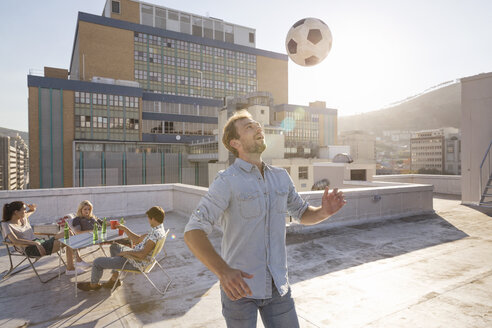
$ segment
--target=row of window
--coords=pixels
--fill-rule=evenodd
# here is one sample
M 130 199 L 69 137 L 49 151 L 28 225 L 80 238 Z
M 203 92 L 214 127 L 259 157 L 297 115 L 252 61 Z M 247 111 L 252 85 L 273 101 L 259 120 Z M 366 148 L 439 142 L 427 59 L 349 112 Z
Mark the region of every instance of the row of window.
M 255 55 L 238 52 L 221 48 L 217 48 L 198 44 L 184 41 L 161 37 L 138 32 L 134 32 L 134 41 L 141 44 L 146 45 L 148 41 L 149 45 L 155 45 L 173 49 L 175 48 L 179 50 L 188 51 L 196 53 L 202 53 L 205 55 L 220 57 L 225 57 L 229 59 L 238 59 L 241 61 L 252 63 L 256 63 L 256 57 Z
M 217 107 L 198 105 L 190 104 L 170 103 L 154 101 L 143 101 L 143 112 L 151 112 L 172 114 L 187 115 L 198 116 L 217 117 L 219 108 Z
M 102 105 L 106 106 L 109 103 L 110 106 L 116 106 L 121 107 L 125 106 L 128 108 L 139 108 L 139 98 L 137 97 L 110 95 L 98 93 L 81 92 L 77 91 L 75 93 L 75 104 L 91 104 L 91 95 L 92 97 L 92 105 Z
M 161 121 L 155 120 L 143 120 L 142 125 L 142 133 L 159 134 L 171 134 L 194 135 L 213 135 L 213 130 L 217 128 L 217 124 L 198 123 L 192 122 Z
M 123 129 L 125 126 L 127 130 L 139 130 L 139 119 L 126 118 L 126 119 L 119 117 L 110 117 L 110 118 L 102 116 L 92 116 L 84 115 L 75 115 L 75 128 L 108 128 L 108 123 L 110 129 Z M 124 125 L 126 122 L 126 126 Z

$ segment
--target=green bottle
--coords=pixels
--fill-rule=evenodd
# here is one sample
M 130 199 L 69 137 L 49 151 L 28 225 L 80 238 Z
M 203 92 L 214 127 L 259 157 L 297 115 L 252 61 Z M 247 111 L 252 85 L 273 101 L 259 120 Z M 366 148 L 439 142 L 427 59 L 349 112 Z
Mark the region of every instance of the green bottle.
M 93 229 L 93 243 L 95 243 L 98 239 L 98 232 L 97 223 L 95 223 Z
M 64 239 L 67 241 L 69 238 L 69 227 L 67 222 L 65 220 L 64 235 Z
M 104 217 L 102 225 L 102 234 L 105 234 L 106 233 L 107 225 L 107 221 L 106 217 Z

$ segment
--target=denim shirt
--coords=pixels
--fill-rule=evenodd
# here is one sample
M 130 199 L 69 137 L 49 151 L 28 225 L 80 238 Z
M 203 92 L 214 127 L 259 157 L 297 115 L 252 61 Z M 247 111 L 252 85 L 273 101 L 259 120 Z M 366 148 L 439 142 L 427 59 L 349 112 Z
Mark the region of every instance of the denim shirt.
M 290 177 L 285 169 L 273 167 L 264 163 L 264 178 L 256 166 L 238 158 L 231 166 L 224 171 L 219 173 L 214 181 L 210 186 L 208 192 L 200 201 L 197 208 L 192 214 L 184 232 L 197 229 L 203 230 L 207 235 L 211 233 L 215 225 L 220 225 L 223 232 L 221 251 L 222 257 L 230 267 L 255 275 L 250 279 L 244 278 L 253 293 L 249 298 L 262 299 L 271 298 L 272 292 L 272 277 L 281 297 L 289 291 L 285 240 L 286 234 L 286 223 L 285 219 L 288 212 L 295 220 L 299 220 L 309 205 L 297 193 Z

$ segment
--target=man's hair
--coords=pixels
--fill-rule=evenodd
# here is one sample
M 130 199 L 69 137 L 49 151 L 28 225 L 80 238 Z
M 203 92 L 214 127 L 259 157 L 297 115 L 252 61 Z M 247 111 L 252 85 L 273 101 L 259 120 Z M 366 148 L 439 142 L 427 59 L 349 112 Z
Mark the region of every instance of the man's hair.
M 146 213 L 149 218 L 153 218 L 160 223 L 164 222 L 165 212 L 160 206 L 155 206 L 151 208 L 146 212 Z
M 239 139 L 239 135 L 235 126 L 235 122 L 241 119 L 252 118 L 251 114 L 246 110 L 239 110 L 230 117 L 226 123 L 223 130 L 223 134 L 222 141 L 225 147 L 237 157 L 239 156 L 238 152 L 235 148 L 230 145 L 230 141 L 233 139 Z

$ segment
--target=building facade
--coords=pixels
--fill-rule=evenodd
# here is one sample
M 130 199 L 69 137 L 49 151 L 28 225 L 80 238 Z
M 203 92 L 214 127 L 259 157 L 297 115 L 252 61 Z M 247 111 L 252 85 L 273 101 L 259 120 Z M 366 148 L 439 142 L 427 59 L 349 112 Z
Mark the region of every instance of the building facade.
M 448 167 L 456 165 L 456 171 L 461 170 L 458 163 L 460 158 L 459 150 L 460 151 L 459 143 L 453 143 L 457 138 L 459 130 L 455 128 L 441 128 L 438 129 L 415 132 L 410 140 L 411 166 L 411 170 L 425 172 L 425 170 L 441 174 L 447 173 L 446 168 L 446 158 L 450 160 Z M 450 157 L 446 156 L 448 140 L 449 141 L 455 155 Z M 456 150 L 454 147 L 456 144 Z
M 29 180 L 28 167 L 28 160 L 29 156 L 28 147 L 24 140 L 19 136 L 13 138 L 6 136 L 0 136 L 0 189 L 5 190 L 11 190 L 26 189 Z
M 350 146 L 350 154 L 355 163 L 376 163 L 376 150 L 375 143 L 376 145 L 376 140 L 375 136 L 363 131 L 359 130 L 355 130 L 351 131 L 345 131 L 339 134 L 339 144 L 344 145 Z
M 327 108 L 325 103 L 319 101 L 310 103 L 309 106 L 305 106 L 286 104 L 274 105 L 271 114 L 271 121 L 276 125 L 280 126 L 285 136 L 285 158 L 320 158 L 320 149 L 337 143 L 337 109 Z
M 72 53 L 70 70 L 45 67 L 44 76 L 28 75 L 29 101 L 30 187 L 36 188 L 182 182 L 197 185 L 208 186 L 207 163 L 216 159 L 205 159 L 199 155 L 203 147 L 216 148 L 213 141 L 217 134 L 219 110 L 224 107 L 225 97 L 239 97 L 252 92 L 269 92 L 276 104 L 288 103 L 287 68 L 287 55 L 255 48 L 256 30 L 212 18 L 206 17 L 132 0 L 107 0 L 102 16 L 79 12 Z

